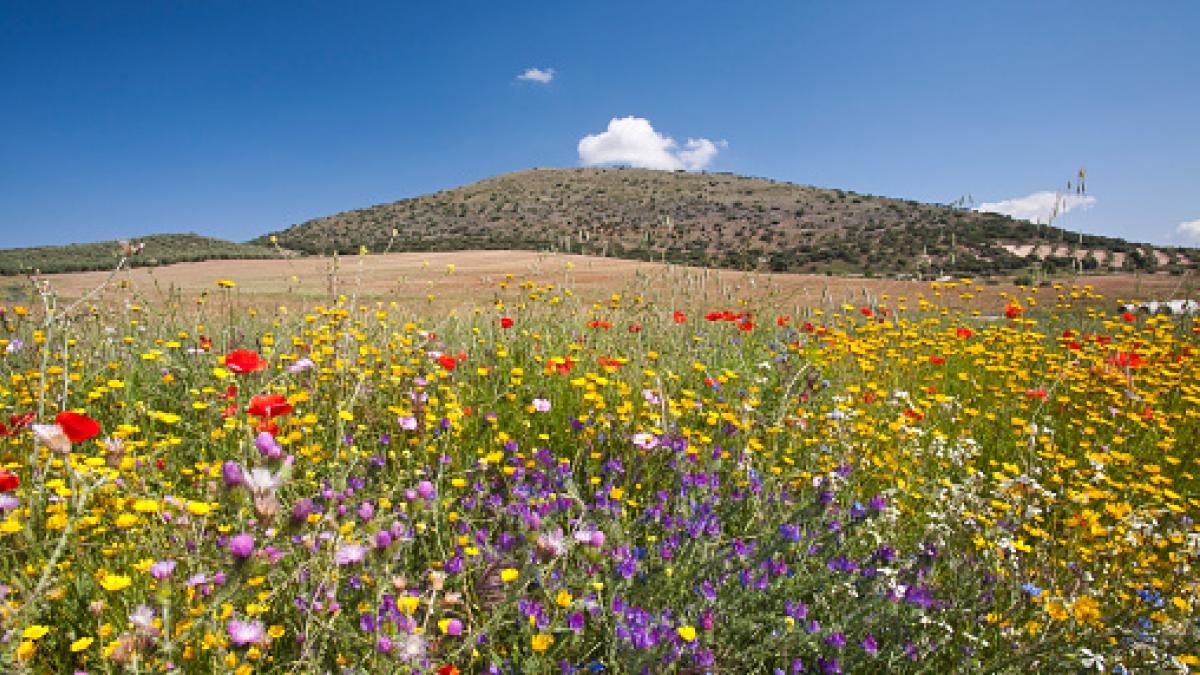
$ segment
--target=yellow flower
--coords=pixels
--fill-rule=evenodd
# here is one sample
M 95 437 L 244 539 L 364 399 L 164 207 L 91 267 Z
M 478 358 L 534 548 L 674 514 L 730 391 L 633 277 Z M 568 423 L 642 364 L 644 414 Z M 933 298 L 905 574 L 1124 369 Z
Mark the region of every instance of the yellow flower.
M 72 642 L 69 648 L 71 652 L 79 652 L 88 649 L 94 641 L 94 637 L 82 637 Z
M 1052 619 L 1059 621 L 1065 620 L 1068 616 L 1068 612 L 1061 602 L 1057 601 L 1051 601 L 1046 604 L 1045 609 Z
M 696 639 L 697 633 L 695 627 L 688 625 L 678 627 L 677 631 L 678 635 L 686 642 L 692 642 Z
M 130 576 L 118 575 L 107 575 L 100 581 L 100 585 L 106 590 L 110 592 L 118 592 L 130 586 L 132 582 Z
M 556 598 L 556 604 L 563 608 L 569 607 L 573 599 L 571 594 L 565 590 L 560 590 Z
M 399 606 L 404 613 L 410 615 L 414 613 L 419 605 L 419 598 L 415 596 L 410 596 L 406 595 L 401 597 L 398 602 Z
M 202 516 L 207 515 L 212 511 L 212 507 L 205 503 L 199 502 L 189 502 L 187 505 L 187 511 L 191 514 L 197 516 Z
M 500 574 L 501 580 L 505 583 L 510 583 L 516 580 L 519 576 L 518 570 L 511 568 L 504 568 Z
M 553 636 L 545 633 L 539 633 L 531 637 L 531 646 L 534 652 L 541 652 L 545 651 L 553 644 L 554 640 Z
M 31 625 L 24 630 L 21 637 L 26 640 L 36 641 L 47 634 L 50 629 L 44 625 Z
M 1098 620 L 1101 616 L 1098 602 L 1094 599 L 1088 596 L 1082 596 L 1075 601 L 1073 608 L 1076 620 L 1082 623 Z
M 115 525 L 120 528 L 127 528 L 131 527 L 139 522 L 139 518 L 135 515 L 131 513 L 122 513 L 115 521 Z

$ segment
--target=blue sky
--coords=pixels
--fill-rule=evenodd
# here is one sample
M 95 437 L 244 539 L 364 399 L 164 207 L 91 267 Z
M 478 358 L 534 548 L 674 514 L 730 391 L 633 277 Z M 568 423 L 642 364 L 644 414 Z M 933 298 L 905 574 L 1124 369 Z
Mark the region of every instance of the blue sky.
M 87 241 L 184 230 L 242 241 L 313 217 L 442 189 L 516 169 L 610 160 L 724 171 L 925 201 L 949 202 L 970 194 L 979 202 L 1002 202 L 1062 188 L 1085 165 L 1091 202 L 1067 213 L 1066 227 L 1159 243 L 1183 243 L 1187 222 L 1200 242 L 1200 2 L 612 2 L 482 3 L 165 1 L 64 3 L 16 0 L 0 4 L 0 235 L 0 247 Z M 531 67 L 553 72 L 548 82 L 518 79 Z

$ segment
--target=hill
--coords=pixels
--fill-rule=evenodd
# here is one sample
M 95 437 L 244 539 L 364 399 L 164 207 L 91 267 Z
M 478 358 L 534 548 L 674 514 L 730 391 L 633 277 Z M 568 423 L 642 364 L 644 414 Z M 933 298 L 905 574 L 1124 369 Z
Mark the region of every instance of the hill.
M 462 187 L 314 219 L 272 234 L 280 245 L 308 253 L 352 253 L 365 246 L 372 250 L 423 251 L 478 249 L 547 250 L 742 269 L 800 272 L 848 272 L 872 275 L 1005 273 L 1036 266 L 1051 273 L 1057 269 L 1179 271 L 1197 266 L 1200 252 L 1131 243 L 1120 239 L 1082 234 L 966 209 L 727 174 L 672 172 L 622 168 L 527 169 L 493 177 Z M 255 241 L 265 245 L 270 234 Z
M 51 273 L 102 270 L 114 268 L 121 256 L 119 243 L 115 240 L 91 243 L 8 249 L 0 249 L 0 275 L 13 275 L 33 272 Z M 270 247 L 251 244 L 242 244 L 191 234 L 160 234 L 134 239 L 138 243 L 145 243 L 144 249 L 138 254 L 129 258 L 129 265 L 135 267 L 146 267 L 176 263 L 220 259 L 275 258 L 280 257 L 278 252 Z

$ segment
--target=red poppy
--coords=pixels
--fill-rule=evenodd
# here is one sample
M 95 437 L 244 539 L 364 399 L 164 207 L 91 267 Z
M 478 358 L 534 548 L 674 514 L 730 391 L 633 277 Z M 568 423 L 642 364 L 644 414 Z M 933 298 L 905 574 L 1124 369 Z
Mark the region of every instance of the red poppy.
M 447 354 L 442 354 L 437 359 L 439 364 L 446 370 L 453 370 L 457 364 L 457 362 L 454 356 Z
M 748 319 L 746 320 L 736 322 L 739 329 L 744 331 L 748 331 L 752 330 L 756 326 L 753 322 Z
M 777 316 L 777 326 L 783 327 L 789 324 L 791 320 L 791 316 Z
M 282 394 L 267 394 L 265 395 L 256 395 L 251 397 L 247 412 L 253 416 L 265 418 L 271 418 L 282 415 L 287 415 L 293 411 L 293 407 Z
M 1024 310 L 1021 306 L 1014 303 L 1009 303 L 1005 309 L 1005 316 L 1009 319 L 1015 319 L 1021 315 L 1024 311 Z
M 598 364 L 602 367 L 620 368 L 623 364 L 621 362 L 604 355 L 598 356 Z
M 868 317 L 872 315 L 872 309 L 868 307 L 864 307 L 860 308 L 860 310 L 863 315 Z
M 56 423 L 62 428 L 64 433 L 72 443 L 79 443 L 94 437 L 100 433 L 101 425 L 96 421 L 85 415 L 72 412 L 63 411 L 56 418 Z
M 930 363 L 934 365 L 941 365 L 945 363 L 945 358 L 940 356 L 931 356 L 929 359 Z
M 504 317 L 500 319 L 500 326 L 505 329 L 511 328 L 514 324 L 514 320 L 508 317 Z
M 8 426 L 0 422 L 0 436 L 14 436 L 22 429 L 27 426 L 36 417 L 35 413 L 30 412 L 22 415 L 11 415 Z
M 904 411 L 904 415 L 909 418 L 916 421 L 920 421 L 924 418 L 924 414 L 916 410 L 912 409 L 908 409 Z
M 1043 387 L 1038 387 L 1040 388 L 1030 389 L 1025 392 L 1025 395 L 1030 398 L 1034 398 L 1042 400 L 1045 400 L 1047 396 L 1047 390 Z
M 437 670 L 437 675 L 460 675 L 460 671 L 453 665 L 444 665 Z
M 1136 318 L 1133 313 L 1127 312 L 1122 312 L 1121 317 L 1127 322 L 1135 322 Z
M 973 334 L 973 331 L 969 328 L 961 327 L 956 330 L 956 334 L 959 338 L 966 339 L 970 338 Z
M 264 369 L 268 366 L 268 362 L 260 357 L 257 352 L 250 350 L 236 350 L 225 355 L 225 366 L 231 371 L 237 373 L 246 373 L 260 371 Z
M 709 321 L 717 321 L 722 319 L 723 317 L 722 313 L 716 312 L 712 312 L 705 315 L 705 319 Z
M 20 480 L 17 475 L 6 470 L 0 470 L 0 493 L 6 493 L 15 490 L 20 484 Z
M 1131 369 L 1139 368 L 1145 364 L 1145 360 L 1141 355 L 1134 353 L 1128 353 L 1118 352 L 1109 357 L 1109 364 L 1122 368 L 1127 367 Z
M 682 323 L 686 322 L 687 318 L 685 313 L 680 311 L 675 311 L 672 316 L 673 323 Z
M 641 331 L 641 325 L 637 323 L 629 324 L 628 328 L 629 332 L 633 332 L 635 333 Z

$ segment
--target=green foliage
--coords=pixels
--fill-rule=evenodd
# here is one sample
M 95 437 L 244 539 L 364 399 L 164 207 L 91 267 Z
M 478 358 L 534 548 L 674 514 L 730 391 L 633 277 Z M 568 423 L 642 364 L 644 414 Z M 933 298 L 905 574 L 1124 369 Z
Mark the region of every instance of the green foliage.
M 114 268 L 121 256 L 120 244 L 114 241 L 92 243 L 10 249 L 0 249 L 0 275 L 15 275 L 31 273 L 51 273 L 108 270 Z M 191 234 L 160 234 L 132 240 L 146 245 L 143 251 L 128 259 L 131 267 L 150 267 L 175 263 L 222 259 L 262 259 L 280 257 L 277 251 L 265 245 L 242 244 Z
M 883 276 L 926 274 L 1009 274 L 1030 264 L 1009 249 L 1029 245 L 1054 249 L 1047 257 L 1062 256 L 1068 240 L 1100 261 L 1116 250 L 1130 255 L 1150 248 L 1112 238 L 1073 233 L 996 214 L 733 175 L 609 168 L 605 169 L 536 169 L 505 174 L 455 189 L 315 219 L 274 233 L 283 246 L 308 253 L 356 252 L 362 245 L 373 251 L 412 251 L 480 249 L 563 250 L 578 253 L 743 269 L 767 269 L 778 272 L 832 271 Z M 1152 270 L 1155 256 L 1137 255 L 1131 269 Z M 1194 270 L 1199 254 L 1178 261 L 1182 268 Z M 1068 256 L 1054 265 L 1065 270 L 1075 268 Z

